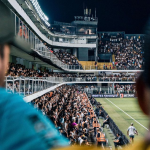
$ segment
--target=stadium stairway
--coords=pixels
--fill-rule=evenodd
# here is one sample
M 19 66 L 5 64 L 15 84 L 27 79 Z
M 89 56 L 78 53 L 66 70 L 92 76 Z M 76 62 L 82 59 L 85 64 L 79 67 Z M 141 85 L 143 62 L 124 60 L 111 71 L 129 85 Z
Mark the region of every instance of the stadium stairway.
M 115 136 L 109 127 L 110 126 L 105 125 L 105 126 L 106 127 L 102 128 L 102 132 L 105 133 L 105 137 L 107 141 L 106 146 L 106 147 L 102 149 L 107 150 L 115 150 L 114 143 L 113 141 L 115 140 Z M 103 122 L 105 119 L 103 117 L 99 117 L 99 122 L 101 127 L 103 123 Z M 97 107 L 93 106 L 94 110 L 95 110 L 95 108 Z M 118 150 L 120 150 L 120 147 L 118 147 Z
M 104 128 L 103 129 L 104 134 L 105 132 L 105 136 L 108 141 L 107 148 L 111 150 L 114 150 L 114 142 L 113 141 L 115 140 L 115 136 L 114 135 L 109 127 L 108 128 L 106 124 Z M 103 118 L 99 118 L 99 121 L 102 126 L 104 119 Z
M 95 66 L 95 61 L 79 61 L 83 68 L 83 69 L 88 70 L 96 69 Z M 113 69 L 113 64 L 110 62 L 98 62 L 97 65 L 98 69 L 97 67 L 98 70 L 103 70 L 103 66 L 105 63 L 105 67 L 107 64 L 107 70 L 110 70 L 110 66 L 111 64 L 111 69 Z
M 115 55 L 113 53 L 112 58 L 112 60 L 115 64 Z M 116 67 L 113 69 L 117 70 Z
M 79 61 L 83 68 L 84 69 L 86 70 L 95 69 L 95 61 Z M 90 69 L 90 67 L 91 67 L 91 68 Z
M 115 62 L 115 55 L 113 53 L 112 57 L 112 61 Z
M 98 70 L 103 70 L 104 63 L 106 67 L 107 64 L 107 70 L 110 70 L 110 66 L 111 64 L 111 69 L 113 69 L 113 64 L 110 62 L 98 62 Z

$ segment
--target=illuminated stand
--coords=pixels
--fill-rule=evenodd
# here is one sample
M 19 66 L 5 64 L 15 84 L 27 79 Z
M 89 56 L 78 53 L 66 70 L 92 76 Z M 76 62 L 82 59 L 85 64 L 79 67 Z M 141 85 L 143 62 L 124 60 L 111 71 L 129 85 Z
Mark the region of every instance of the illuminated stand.
M 36 1 L 38 0 L 30 0 L 35 8 L 40 17 L 45 23 L 49 28 L 50 24 L 48 22 L 49 18 L 44 14 L 38 2 Z

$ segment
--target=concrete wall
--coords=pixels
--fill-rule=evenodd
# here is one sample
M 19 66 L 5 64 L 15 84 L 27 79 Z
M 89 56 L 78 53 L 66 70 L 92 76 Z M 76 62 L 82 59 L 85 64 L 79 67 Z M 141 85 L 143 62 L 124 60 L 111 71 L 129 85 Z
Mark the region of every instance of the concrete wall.
M 78 48 L 77 50 L 77 48 L 73 48 L 73 55 L 77 57 Z
M 78 48 L 78 60 L 81 61 L 88 61 L 88 48 Z

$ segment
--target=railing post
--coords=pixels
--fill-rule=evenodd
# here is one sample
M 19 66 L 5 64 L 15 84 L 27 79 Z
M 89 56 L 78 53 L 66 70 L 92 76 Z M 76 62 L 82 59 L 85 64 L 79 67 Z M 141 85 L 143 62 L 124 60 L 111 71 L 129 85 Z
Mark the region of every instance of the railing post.
M 19 79 L 19 95 L 20 93 L 21 83 L 20 76 Z
M 14 92 L 14 76 L 13 78 L 13 94 Z
M 25 78 L 24 80 L 24 97 L 25 95 Z
M 39 90 L 39 77 L 38 79 L 38 92 Z
M 42 82 L 42 91 L 43 89 L 43 80 Z
M 32 95 L 33 93 L 33 83 L 34 85 L 33 81 L 34 83 L 33 79 L 33 77 L 31 81 L 32 81 Z
M 30 90 L 29 92 L 30 86 L 30 79 L 28 79 L 28 96 L 29 94 Z
M 35 79 L 35 88 L 34 92 L 37 92 L 36 87 L 36 77 Z

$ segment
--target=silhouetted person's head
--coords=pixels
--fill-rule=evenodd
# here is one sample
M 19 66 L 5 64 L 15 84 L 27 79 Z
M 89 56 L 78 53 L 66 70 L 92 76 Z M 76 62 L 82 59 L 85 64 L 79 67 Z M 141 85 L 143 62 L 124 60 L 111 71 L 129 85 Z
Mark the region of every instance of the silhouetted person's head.
M 144 72 L 141 73 L 141 74 L 137 80 L 136 85 L 138 100 L 140 106 L 143 112 L 150 117 L 150 22 L 149 20 L 146 30 L 145 40 L 144 51 Z
M 0 19 L 1 17 L 0 26 L 0 87 L 4 86 L 4 78 L 8 68 L 9 56 L 10 50 L 10 46 L 8 45 L 11 45 L 19 49 L 20 50 L 27 51 L 25 50 L 29 47 L 28 46 L 27 42 L 26 42 L 19 37 L 17 35 L 15 31 L 16 26 L 15 25 L 15 19 L 14 15 L 8 7 L 1 1 L 0 2 Z

